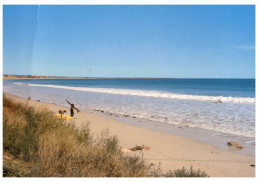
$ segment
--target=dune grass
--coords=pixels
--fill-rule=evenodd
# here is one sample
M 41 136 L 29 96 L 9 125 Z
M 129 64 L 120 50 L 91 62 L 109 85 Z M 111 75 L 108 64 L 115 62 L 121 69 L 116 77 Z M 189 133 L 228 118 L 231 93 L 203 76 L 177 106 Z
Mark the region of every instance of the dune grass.
M 33 107 L 14 102 L 3 95 L 3 151 L 13 156 L 15 159 L 9 160 L 4 158 L 3 175 L 8 176 L 49 177 L 154 177 L 158 176 L 163 177 L 172 177 L 184 175 L 189 176 L 190 171 L 183 168 L 182 171 L 170 171 L 165 174 L 161 173 L 151 172 L 153 164 L 148 164 L 141 156 L 129 156 L 124 154 L 121 150 L 117 136 L 111 136 L 107 130 L 101 132 L 99 136 L 94 138 L 88 126 L 83 126 L 79 130 L 73 125 L 64 123 L 64 121 L 56 119 L 51 111 L 45 110 L 37 110 Z M 196 176 L 200 176 L 204 177 L 208 175 L 192 169 Z M 13 162 L 16 160 L 21 162 Z

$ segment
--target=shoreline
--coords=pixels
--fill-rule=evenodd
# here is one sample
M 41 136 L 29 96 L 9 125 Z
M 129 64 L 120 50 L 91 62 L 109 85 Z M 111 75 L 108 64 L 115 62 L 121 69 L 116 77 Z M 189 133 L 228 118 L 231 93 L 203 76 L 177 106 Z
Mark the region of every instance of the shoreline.
M 246 142 L 252 138 L 237 135 L 224 133 L 219 131 L 210 130 L 199 128 L 195 128 L 187 126 L 180 125 L 167 123 L 146 119 L 123 115 L 115 114 L 107 112 L 87 110 L 85 111 L 96 114 L 121 122 L 138 127 L 169 134 L 171 135 L 193 139 L 204 144 L 216 147 L 221 150 L 230 151 L 237 153 L 253 156 L 255 156 L 255 145 Z M 226 143 L 231 141 L 231 140 L 239 143 L 243 145 L 243 150 L 238 150 L 230 148 Z M 255 138 L 254 141 L 255 143 Z
M 214 146 L 202 143 L 193 138 L 178 136 L 164 132 L 156 131 L 151 128 L 145 128 L 124 122 L 121 117 L 117 120 L 109 115 L 96 113 L 92 111 L 83 111 L 77 114 L 76 112 L 74 121 L 76 126 L 79 127 L 88 122 L 92 133 L 96 135 L 102 130 L 108 129 L 112 135 L 117 135 L 123 149 L 128 149 L 137 145 L 144 145 L 150 147 L 151 150 L 142 152 L 144 155 L 144 159 L 157 165 L 161 161 L 161 167 L 163 171 L 172 170 L 183 167 L 184 166 L 188 168 L 192 166 L 196 169 L 200 169 L 207 172 L 210 176 L 215 177 L 220 176 L 222 177 L 255 176 L 255 168 L 249 166 L 255 163 L 255 157 L 253 156 L 242 154 L 232 151 L 222 150 Z M 57 113 L 59 109 L 64 109 L 68 110 L 68 107 L 64 107 L 57 105 L 48 103 L 33 101 L 37 99 L 33 98 L 29 103 L 37 108 L 46 108 Z M 4 94 L 8 97 L 18 102 L 26 102 L 26 99 L 8 94 Z M 134 154 L 141 155 L 138 151 Z

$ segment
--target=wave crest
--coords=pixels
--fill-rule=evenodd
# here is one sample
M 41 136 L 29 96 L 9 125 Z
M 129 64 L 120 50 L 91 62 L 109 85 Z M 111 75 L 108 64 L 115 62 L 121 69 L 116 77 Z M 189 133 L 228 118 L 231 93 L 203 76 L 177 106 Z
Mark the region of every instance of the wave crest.
M 255 103 L 255 98 L 243 97 L 234 97 L 214 96 L 204 96 L 198 95 L 178 94 L 168 92 L 152 91 L 141 90 L 127 89 L 106 88 L 100 88 L 80 87 L 73 87 L 65 86 L 53 85 L 33 84 L 27 84 L 31 86 L 42 87 L 46 87 L 63 89 L 79 91 L 88 92 L 105 93 L 107 94 L 124 95 L 138 96 L 147 97 L 166 98 L 171 99 L 192 100 L 205 101 L 219 102 L 219 101 L 223 102 L 242 103 Z M 15 84 L 22 85 L 21 83 L 13 83 Z

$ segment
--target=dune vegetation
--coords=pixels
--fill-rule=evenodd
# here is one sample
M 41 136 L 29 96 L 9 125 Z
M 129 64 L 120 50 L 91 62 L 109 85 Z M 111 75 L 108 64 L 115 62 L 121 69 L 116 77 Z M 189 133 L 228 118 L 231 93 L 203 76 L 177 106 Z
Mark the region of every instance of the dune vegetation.
M 63 121 L 53 117 L 53 113 L 47 110 L 39 110 L 26 104 L 16 103 L 4 96 L 3 95 L 3 175 L 10 177 L 207 177 L 207 174 L 198 170 L 184 168 L 166 173 L 162 173 L 159 167 L 148 163 L 140 156 L 127 155 L 122 152 L 117 137 L 109 134 L 108 130 L 102 131 L 99 136 L 94 136 L 87 125 L 79 129 L 71 124 L 67 124 Z

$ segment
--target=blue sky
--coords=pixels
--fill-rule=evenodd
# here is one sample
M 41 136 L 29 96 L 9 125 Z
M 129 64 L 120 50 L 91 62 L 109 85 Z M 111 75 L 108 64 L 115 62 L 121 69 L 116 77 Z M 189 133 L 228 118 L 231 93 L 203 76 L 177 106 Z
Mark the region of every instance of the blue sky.
M 20 74 L 66 76 L 99 77 L 160 77 L 183 78 L 255 78 L 255 6 L 243 5 L 245 6 L 231 5 L 218 6 L 214 5 L 198 5 L 182 6 L 178 5 L 142 6 L 131 6 L 127 5 L 121 6 L 68 6 L 56 5 L 43 6 L 5 5 L 3 15 L 3 58 L 3 74 Z

